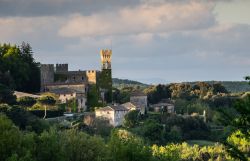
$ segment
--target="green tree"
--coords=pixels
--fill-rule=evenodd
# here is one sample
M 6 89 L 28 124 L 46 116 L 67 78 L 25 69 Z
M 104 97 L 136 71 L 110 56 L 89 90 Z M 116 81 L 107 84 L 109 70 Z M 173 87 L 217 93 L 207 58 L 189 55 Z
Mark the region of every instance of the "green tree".
M 145 89 L 144 92 L 147 93 L 149 103 L 153 104 L 156 103 L 157 103 L 163 99 L 167 99 L 171 98 L 171 92 L 172 92 L 169 85 L 162 85 L 160 84 L 156 86 L 152 86 Z
M 245 139 L 248 143 L 250 139 L 250 114 L 249 116 L 250 110 L 250 95 L 248 95 L 244 98 L 239 99 L 235 102 L 234 109 L 237 111 L 233 114 L 235 115 L 231 115 L 226 112 L 222 110 L 219 111 L 223 114 L 223 118 L 222 120 L 225 125 L 229 125 L 235 128 L 238 135 L 233 135 L 233 138 L 229 138 L 228 142 L 224 142 L 224 144 L 227 148 L 227 150 L 230 154 L 233 157 L 243 161 L 247 161 L 249 159 L 247 159 L 249 152 L 247 153 L 240 148 L 239 144 L 235 144 L 235 141 L 237 138 L 243 140 Z
M 139 111 L 137 110 L 133 110 L 129 112 L 125 115 L 124 120 L 125 118 L 124 125 L 124 126 L 130 128 L 134 127 L 138 124 L 139 118 Z
M 88 107 L 92 108 L 92 109 L 89 110 L 94 110 L 93 108 L 95 107 L 99 107 L 102 106 L 102 103 L 99 103 L 99 95 L 98 90 L 96 86 L 97 85 L 90 85 L 88 90 L 87 97 L 87 103 Z
M 94 130 L 94 134 L 102 136 L 104 138 L 108 138 L 106 137 L 110 136 L 111 131 L 113 128 L 111 124 L 110 126 L 109 120 L 104 118 L 98 117 L 96 118 L 95 118 L 92 125 L 91 126 Z
M 70 108 L 71 110 L 71 112 L 77 112 L 78 108 L 77 110 L 77 103 L 76 98 L 71 98 L 73 99 L 68 100 L 66 104 L 66 106 Z
M 145 146 L 143 140 L 140 138 L 125 130 L 121 130 L 117 129 L 119 130 L 114 130 L 111 135 L 110 142 L 109 140 L 108 147 L 110 152 L 109 155 L 111 156 L 111 160 L 114 161 L 146 161 L 151 160 L 151 152 L 148 146 Z
M 17 127 L 15 127 L 11 121 L 4 115 L 0 113 L 0 160 L 4 161 L 5 160 L 10 157 L 11 157 L 12 154 L 16 154 L 17 153 L 20 146 L 21 134 Z
M 67 161 L 84 161 L 82 160 L 91 161 L 106 161 L 108 152 L 103 140 L 99 137 L 94 136 L 90 136 L 82 132 L 73 129 L 71 130 L 63 131 L 61 134 L 60 141 L 61 141 L 59 146 L 62 147 L 63 155 L 62 155 L 65 159 Z
M 14 104 L 16 101 L 16 96 L 14 96 L 14 92 L 6 86 L 1 84 L 0 85 L 0 103 Z
M 154 120 L 148 120 L 144 122 L 142 129 L 142 135 L 145 139 L 149 140 L 151 143 L 155 143 L 158 144 L 162 143 L 163 135 L 163 126 Z
M 29 44 L 25 43 L 21 43 L 23 44 L 19 47 L 15 45 L 6 44 L 0 45 L 0 75 L 4 75 L 5 79 L 0 78 L 0 83 L 1 83 L 14 89 L 19 91 L 34 92 L 38 92 L 40 89 L 40 72 L 39 63 L 35 62 L 35 61 L 32 55 L 32 50 Z
M 48 131 L 44 131 L 38 138 L 36 153 L 37 155 L 36 157 L 38 161 L 48 161 L 46 160 L 55 161 L 65 161 L 64 154 L 62 150 L 62 143 L 61 134 L 60 130 L 59 132 L 55 129 L 53 128 Z
M 220 83 L 215 83 L 212 85 L 213 91 L 214 94 L 221 93 L 229 93 L 225 87 Z
M 38 101 L 38 102 L 44 106 L 45 107 L 45 111 L 44 118 L 45 120 L 47 113 L 47 106 L 51 106 L 55 105 L 56 101 L 54 97 L 50 96 L 43 96 L 39 98 Z
M 21 106 L 26 108 L 29 107 L 33 106 L 36 102 L 36 99 L 32 97 L 26 96 L 22 97 L 21 97 L 17 99 L 18 104 L 21 105 Z

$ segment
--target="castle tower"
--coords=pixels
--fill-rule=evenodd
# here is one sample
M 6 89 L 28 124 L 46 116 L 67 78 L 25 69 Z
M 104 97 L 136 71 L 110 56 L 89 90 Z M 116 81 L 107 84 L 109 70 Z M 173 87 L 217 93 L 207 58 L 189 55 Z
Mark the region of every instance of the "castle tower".
M 111 103 L 112 101 L 112 77 L 111 62 L 112 50 L 108 49 L 105 49 L 100 51 L 101 59 L 102 69 L 100 73 L 98 84 L 99 90 L 101 94 L 103 101 L 104 99 L 106 103 Z
M 108 49 L 104 49 L 106 50 L 101 50 L 100 53 L 101 57 L 102 69 L 111 69 L 111 62 L 112 50 Z

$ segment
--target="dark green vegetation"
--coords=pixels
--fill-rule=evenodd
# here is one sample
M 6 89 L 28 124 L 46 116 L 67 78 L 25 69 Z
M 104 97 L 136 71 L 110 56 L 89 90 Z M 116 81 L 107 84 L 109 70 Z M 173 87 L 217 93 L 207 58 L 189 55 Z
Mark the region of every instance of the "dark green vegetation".
M 19 91 L 32 92 L 38 92 L 40 89 L 40 74 L 39 63 L 35 62 L 34 58 L 32 56 L 32 49 L 29 44 L 24 43 L 23 42 L 21 46 L 19 46 L 7 44 L 0 45 L 0 84 L 2 84 Z
M 149 85 L 141 83 L 141 82 L 134 81 L 126 79 L 122 79 L 114 78 L 112 79 L 113 87 L 120 89 L 126 87 L 135 87 L 140 86 L 138 87 L 145 88 L 149 86 Z
M 205 83 L 207 83 L 211 85 L 216 83 L 220 84 L 226 88 L 226 90 L 233 93 L 242 92 L 250 91 L 250 87 L 247 81 L 205 81 Z M 113 78 L 113 87 L 120 89 L 124 88 L 125 87 L 131 87 L 135 88 L 139 86 L 140 87 L 143 89 L 144 89 L 150 86 L 151 85 L 146 84 L 136 81 L 125 79 L 123 79 Z M 192 85 L 199 83 L 197 82 L 182 82 L 184 83 Z
M 245 155 L 249 152 L 249 146 L 245 144 L 249 143 L 249 112 L 250 102 L 244 100 L 249 97 L 247 93 L 232 93 L 226 89 L 223 85 L 217 82 L 211 84 L 204 82 L 198 82 L 196 83 L 178 83 L 166 85 L 162 85 L 150 86 L 144 89 L 136 87 L 127 87 L 115 90 L 113 98 L 119 103 L 123 103 L 129 100 L 130 92 L 136 90 L 141 90 L 148 95 L 148 100 L 149 104 L 154 104 L 164 100 L 175 104 L 175 112 L 180 115 L 152 112 L 148 112 L 148 114 L 142 118 L 139 115 L 137 118 L 133 115 L 129 113 L 127 117 L 125 117 L 125 125 L 129 131 L 143 138 L 150 144 L 165 145 L 171 143 L 179 143 L 187 140 L 191 144 L 196 143 L 202 145 L 215 142 L 223 142 L 228 149 L 233 149 L 228 151 L 231 155 L 241 160 L 250 156 Z M 232 145 L 229 141 L 231 139 L 226 139 L 231 135 L 235 140 L 242 141 L 242 147 L 237 144 Z M 241 132 L 238 138 L 236 134 L 232 134 L 237 129 Z M 241 128 L 242 124 L 248 124 L 248 126 L 244 126 Z M 228 117 L 227 121 L 223 120 Z M 192 141 L 193 140 L 198 140 L 198 142 Z M 235 125 L 235 121 L 239 123 Z M 229 123 L 233 120 L 234 123 Z
M 151 146 L 146 144 L 143 139 L 125 130 L 113 130 L 110 139 L 106 142 L 101 138 L 97 136 L 91 136 L 83 132 L 74 129 L 68 130 L 60 130 L 55 128 L 51 128 L 40 133 L 37 133 L 25 131 L 21 131 L 4 115 L 0 114 L 0 160 L 5 161 L 46 161 L 50 160 L 55 161 L 80 161 L 84 160 L 99 161 L 145 161 L 145 160 L 149 161 L 184 160 L 206 160 L 210 159 L 215 160 L 230 160 L 230 158 L 225 151 L 222 145 L 207 146 L 207 147 L 190 146 L 186 143 L 178 144 L 172 144 L 165 146 L 159 146 L 155 145 Z
M 97 81 L 97 86 L 99 90 L 100 93 L 104 92 L 104 99 L 105 99 L 107 103 L 111 103 L 112 101 L 112 73 L 111 69 L 102 69 L 101 73 L 100 74 L 99 79 Z
M 12 94 L 14 93 L 11 89 L 4 85 L 0 84 L 0 103 L 15 104 L 16 100 L 16 97 Z

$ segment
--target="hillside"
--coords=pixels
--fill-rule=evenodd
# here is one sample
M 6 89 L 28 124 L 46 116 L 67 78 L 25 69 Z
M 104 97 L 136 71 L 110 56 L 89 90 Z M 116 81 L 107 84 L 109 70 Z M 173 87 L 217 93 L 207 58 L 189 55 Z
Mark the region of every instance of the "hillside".
M 149 85 L 141 83 L 141 82 L 131 80 L 125 79 L 114 78 L 112 79 L 113 83 L 113 87 L 117 88 L 130 87 L 135 87 L 140 86 L 138 87 L 145 88 L 149 86 Z
M 204 81 L 210 84 L 217 83 L 219 82 L 220 83 L 224 86 L 225 86 L 227 90 L 234 93 L 237 92 L 243 92 L 250 91 L 250 86 L 247 81 Z M 125 79 L 113 78 L 113 87 L 118 88 L 129 87 L 133 87 L 140 86 L 141 88 L 145 88 L 149 86 L 150 85 L 146 84 L 136 81 Z M 196 84 L 198 81 L 194 82 L 186 82 L 184 83 L 188 83 L 192 85 Z
M 238 92 L 243 92 L 250 91 L 250 86 L 247 81 L 204 81 L 207 83 L 212 84 L 217 83 L 221 83 L 228 91 L 233 93 Z M 190 83 L 189 84 L 193 85 L 198 82 L 184 82 L 186 83 Z

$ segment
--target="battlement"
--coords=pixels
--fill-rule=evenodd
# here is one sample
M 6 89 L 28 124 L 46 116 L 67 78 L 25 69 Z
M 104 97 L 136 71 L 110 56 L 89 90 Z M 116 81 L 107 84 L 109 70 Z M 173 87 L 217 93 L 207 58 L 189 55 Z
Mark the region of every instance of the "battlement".
M 101 59 L 102 69 L 111 69 L 111 62 L 112 50 L 108 49 L 103 49 L 100 51 Z
M 68 70 L 68 64 L 56 64 L 56 72 L 67 72 Z
M 41 64 L 41 68 L 54 68 L 54 64 Z

